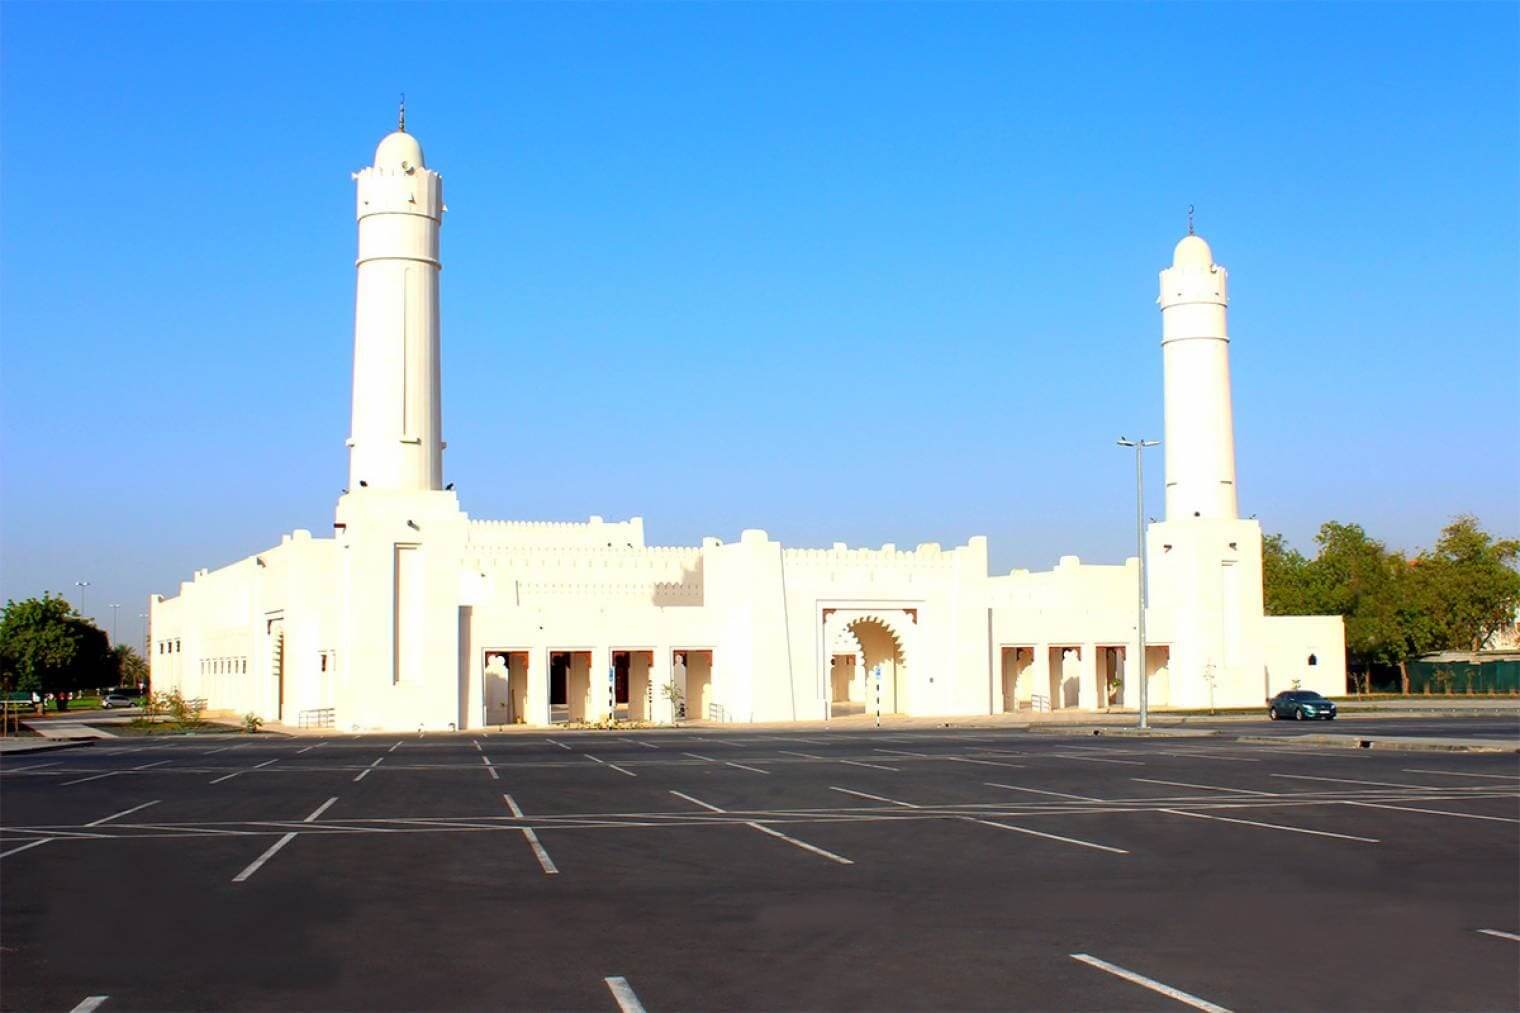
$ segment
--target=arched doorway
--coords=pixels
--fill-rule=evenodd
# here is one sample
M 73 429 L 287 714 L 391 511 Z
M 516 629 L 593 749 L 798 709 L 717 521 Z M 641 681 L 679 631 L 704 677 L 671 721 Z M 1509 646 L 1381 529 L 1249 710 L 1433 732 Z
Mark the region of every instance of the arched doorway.
M 911 704 L 910 683 L 908 675 L 909 641 L 915 616 L 911 610 L 876 610 L 826 609 L 823 616 L 826 651 L 821 661 L 825 667 L 820 684 L 831 716 L 844 716 L 857 713 L 875 713 L 879 705 L 882 713 L 909 713 Z

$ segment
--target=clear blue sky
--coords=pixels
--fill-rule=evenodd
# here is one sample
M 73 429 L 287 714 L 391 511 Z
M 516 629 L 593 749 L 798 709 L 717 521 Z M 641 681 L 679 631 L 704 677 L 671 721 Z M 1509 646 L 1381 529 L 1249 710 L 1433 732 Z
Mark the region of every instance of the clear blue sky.
M 268 546 L 296 526 L 326 534 L 345 474 L 355 230 L 350 172 L 366 164 L 406 90 L 410 125 L 446 182 L 444 353 L 446 470 L 474 517 L 566 519 L 644 515 L 651 541 L 686 544 L 756 525 L 795 545 L 991 541 L 993 567 L 1048 567 L 1063 553 L 1116 562 L 1133 550 L 1132 463 L 1113 438 L 1162 430 L 1156 282 L 1191 204 L 1232 281 L 1232 352 L 1242 510 L 1306 549 L 1322 520 L 1357 521 L 1398 547 L 1427 545 L 1450 515 L 1471 510 L 1493 529 L 1520 534 L 1520 187 L 1520 9 L 1513 5 L 429 6 L 14 5 L 0 7 L 1 418 L 0 596 L 22 596 L 91 580 L 85 611 L 109 621 L 108 602 L 123 602 L 121 637 L 137 637 L 146 594 Z M 1161 513 L 1158 454 L 1147 511 Z

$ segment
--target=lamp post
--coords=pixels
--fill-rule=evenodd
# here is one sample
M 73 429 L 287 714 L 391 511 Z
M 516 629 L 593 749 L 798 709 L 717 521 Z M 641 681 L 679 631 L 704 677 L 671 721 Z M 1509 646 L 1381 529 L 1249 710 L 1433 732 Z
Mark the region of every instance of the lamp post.
M 117 644 L 117 625 L 120 603 L 112 603 L 108 606 L 112 611 L 111 642 L 113 647 Z
M 1134 449 L 1136 465 L 1136 509 L 1138 581 L 1137 592 L 1137 639 L 1139 694 L 1139 728 L 1148 730 L 1148 687 L 1145 630 L 1145 573 L 1143 452 L 1144 448 L 1158 446 L 1160 441 L 1140 439 L 1134 440 L 1122 437 L 1116 442 L 1121 446 Z
M 86 580 L 76 580 L 75 585 L 79 590 L 79 601 L 78 610 L 82 618 L 84 612 L 84 588 L 90 586 L 90 582 Z

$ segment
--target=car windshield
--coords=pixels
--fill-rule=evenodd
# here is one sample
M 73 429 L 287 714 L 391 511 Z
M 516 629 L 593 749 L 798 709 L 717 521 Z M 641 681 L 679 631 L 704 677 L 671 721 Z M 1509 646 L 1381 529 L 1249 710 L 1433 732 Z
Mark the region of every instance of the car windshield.
M 1326 699 L 1316 692 L 1308 691 L 1304 691 L 1291 694 L 1290 699 L 1302 701 L 1320 701 Z

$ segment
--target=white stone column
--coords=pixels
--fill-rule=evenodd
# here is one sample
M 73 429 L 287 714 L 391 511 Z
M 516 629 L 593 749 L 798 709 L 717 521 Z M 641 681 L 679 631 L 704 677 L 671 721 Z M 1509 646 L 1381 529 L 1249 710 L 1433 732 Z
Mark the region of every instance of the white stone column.
M 654 700 L 652 719 L 657 723 L 668 724 L 673 722 L 673 707 L 665 688 L 672 681 L 672 649 L 668 644 L 655 647 L 653 661 L 650 671 L 650 679 L 653 686 Z
M 611 646 L 600 646 L 592 649 L 589 676 L 589 691 L 590 699 L 587 714 L 588 720 L 595 721 L 607 717 L 613 712 L 609 709 L 612 691 L 608 674 L 611 668 Z
M 1055 710 L 1057 703 L 1052 692 L 1050 662 L 1050 644 L 1046 642 L 1037 642 L 1034 647 L 1034 656 L 1030 666 L 1031 696 L 1038 706 L 1037 698 L 1045 701 L 1046 709 Z
M 1079 665 L 1079 708 L 1085 710 L 1097 710 L 1101 708 L 1102 702 L 1099 697 L 1097 681 L 1097 647 L 1092 643 L 1084 643 L 1078 648 L 1080 652 Z
M 528 721 L 534 725 L 547 726 L 551 724 L 550 687 L 549 675 L 550 669 L 550 653 L 547 647 L 540 646 L 532 649 L 529 653 L 527 687 L 527 698 L 525 702 L 525 709 Z

